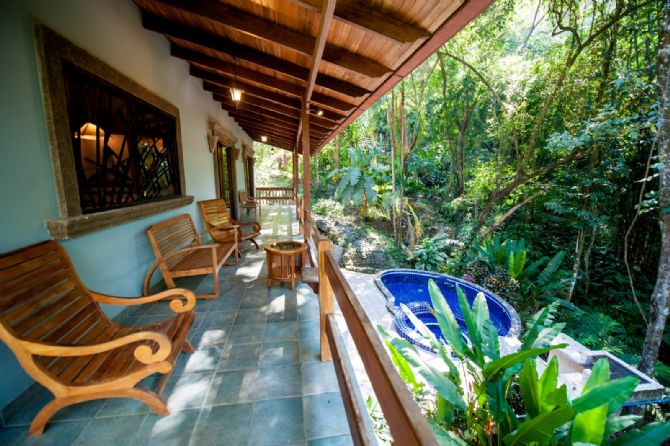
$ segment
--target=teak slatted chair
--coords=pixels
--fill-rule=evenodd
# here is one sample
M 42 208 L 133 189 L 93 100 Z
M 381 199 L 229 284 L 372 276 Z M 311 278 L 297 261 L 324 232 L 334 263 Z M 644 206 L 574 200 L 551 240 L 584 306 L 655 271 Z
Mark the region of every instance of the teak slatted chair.
M 261 204 L 255 198 L 251 196 L 245 191 L 239 191 L 238 194 L 240 205 L 243 209 L 246 209 L 248 215 L 250 209 L 254 209 L 255 219 L 262 218 L 261 208 Z
M 261 225 L 257 222 L 240 222 L 232 219 L 229 214 L 227 204 L 224 199 L 213 199 L 198 202 L 205 223 L 208 231 L 212 239 L 220 243 L 227 241 L 231 237 L 230 228 L 237 227 L 237 232 L 236 236 L 239 243 L 248 240 L 255 245 L 258 251 L 260 245 L 253 239 L 261 234 Z M 251 231 L 246 233 L 242 231 L 242 227 L 250 227 Z
M 211 244 L 202 244 L 189 214 L 183 214 L 156 224 L 146 230 L 157 259 L 145 276 L 144 287 L 144 295 L 149 293 L 151 277 L 156 269 L 160 268 L 165 282 L 168 288 L 175 288 L 174 278 L 209 274 L 213 274 L 214 290 L 212 294 L 197 294 L 197 298 L 216 299 L 219 294 L 219 288 L 218 273 L 223 265 L 234 265 L 239 257 L 237 233 L 238 226 L 231 225 L 220 231 L 229 233 L 229 238 L 225 240 L 217 240 Z M 228 258 L 234 253 L 235 260 L 229 262 Z
M 63 407 L 90 400 L 106 398 L 132 398 L 147 404 L 159 415 L 167 415 L 169 409 L 159 395 L 165 386 L 180 352 L 193 352 L 193 347 L 186 338 L 194 317 L 195 296 L 189 290 L 175 289 L 142 298 L 124 298 L 108 296 L 87 289 L 78 276 L 66 251 L 56 241 L 47 241 L 0 256 L 0 338 L 12 351 L 27 374 L 49 390 L 56 398 L 43 407 L 34 419 L 28 430 L 29 435 L 40 435 L 51 417 Z M 170 307 L 177 315 L 157 324 L 129 327 L 123 326 L 109 319 L 98 304 L 137 305 L 171 298 Z M 155 373 L 164 374 L 155 391 L 134 387 L 144 378 Z

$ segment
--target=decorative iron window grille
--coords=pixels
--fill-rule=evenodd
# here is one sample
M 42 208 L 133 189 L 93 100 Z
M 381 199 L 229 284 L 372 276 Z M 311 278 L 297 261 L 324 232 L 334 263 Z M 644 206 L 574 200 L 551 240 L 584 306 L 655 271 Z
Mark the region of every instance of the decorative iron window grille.
M 74 160 L 82 214 L 87 214 L 174 197 L 181 195 L 179 161 L 176 128 L 176 118 L 127 92 L 69 63 L 63 62 L 63 69 Z

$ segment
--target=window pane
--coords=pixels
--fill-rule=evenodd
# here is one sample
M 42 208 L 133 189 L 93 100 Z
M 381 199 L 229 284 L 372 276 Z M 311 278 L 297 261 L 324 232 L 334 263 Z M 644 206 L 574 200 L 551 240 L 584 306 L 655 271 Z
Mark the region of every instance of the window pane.
M 176 131 L 176 118 L 122 90 L 68 63 L 64 63 L 68 116 L 70 121 L 74 156 L 82 213 L 92 213 L 180 195 Z

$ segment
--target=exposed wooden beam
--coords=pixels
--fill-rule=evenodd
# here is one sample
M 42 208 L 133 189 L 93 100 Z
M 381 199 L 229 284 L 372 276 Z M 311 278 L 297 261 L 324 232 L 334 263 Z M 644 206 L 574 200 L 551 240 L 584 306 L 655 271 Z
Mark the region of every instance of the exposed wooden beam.
M 236 122 L 246 130 L 258 132 L 262 134 L 275 136 L 284 138 L 288 141 L 292 141 L 294 136 L 295 132 L 291 133 L 287 133 L 265 126 L 260 126 L 250 122 L 242 120 L 242 121 L 236 118 Z
M 172 44 L 171 49 L 172 55 L 186 60 L 197 65 L 206 71 L 214 71 L 229 78 L 244 79 L 269 87 L 271 91 L 277 90 L 285 94 L 301 98 L 304 92 L 304 86 L 284 81 L 257 71 L 248 69 L 213 57 Z M 338 122 L 345 118 L 341 110 L 332 111 L 325 109 L 322 118 Z M 323 94 L 314 93 L 313 96 L 313 101 L 325 106 L 329 106 L 329 100 L 337 101 L 338 100 Z M 342 104 L 335 102 L 336 106 Z
M 285 47 L 307 55 L 311 55 L 316 41 L 312 36 L 300 33 L 271 21 L 237 8 L 217 2 L 198 0 L 159 0 L 160 3 L 169 5 L 177 9 L 215 22 L 219 24 Z M 323 60 L 334 64 L 351 71 L 373 78 L 377 78 L 389 73 L 391 69 L 373 60 L 361 56 L 346 49 L 327 44 L 324 51 Z
M 260 130 L 261 129 L 267 128 L 275 130 L 279 133 L 287 134 L 294 137 L 297 130 L 297 125 L 283 126 L 278 124 L 274 121 L 244 114 L 237 112 L 229 112 L 231 117 L 237 121 L 257 126 Z
M 163 34 L 167 36 L 188 42 L 204 48 L 227 54 L 232 57 L 241 59 L 259 66 L 262 66 L 297 79 L 306 80 L 309 74 L 309 69 L 250 47 L 245 46 L 223 37 L 209 33 L 198 28 L 187 26 L 180 22 L 167 20 L 144 12 L 142 16 L 142 23 L 146 29 Z M 358 86 L 331 76 L 320 74 L 318 81 L 318 85 L 354 98 L 366 95 L 368 91 Z
M 254 85 L 239 80 L 235 82 L 231 79 L 220 77 L 216 77 L 209 72 L 195 67 L 191 67 L 190 71 L 193 76 L 199 77 L 205 79 L 205 89 L 208 89 L 208 86 L 217 85 L 221 88 L 231 89 L 234 85 L 244 90 L 245 93 L 264 99 L 268 100 L 299 110 L 301 109 L 301 102 L 291 97 Z M 328 99 L 328 106 L 335 104 L 339 106 L 345 106 L 349 109 L 354 107 L 353 105 L 344 103 L 333 99 Z M 320 104 L 323 108 L 326 104 Z
M 258 142 L 260 142 L 287 150 L 292 151 L 292 144 L 284 140 L 273 137 L 267 135 L 255 134 L 251 132 L 247 132 L 252 139 Z M 262 141 L 261 136 L 266 136 L 267 141 L 265 142 Z
M 288 123 L 272 118 L 259 114 L 250 112 L 246 110 L 235 109 L 227 110 L 230 115 L 235 118 L 239 117 L 244 119 L 253 120 L 259 123 L 268 123 L 273 124 L 278 127 L 282 127 L 285 128 L 293 133 L 297 132 L 297 123 L 295 122 Z
M 422 38 L 427 38 L 431 35 L 429 31 L 401 20 L 395 17 L 380 12 L 374 9 L 366 7 L 353 0 L 339 0 L 336 6 L 334 15 L 336 20 L 344 22 L 363 30 L 372 32 L 400 43 L 410 43 Z M 321 4 L 320 0 L 291 0 L 293 2 L 317 11 L 321 10 Z
M 244 99 L 236 105 L 229 96 L 214 93 L 214 98 L 216 100 L 222 102 L 223 108 L 229 111 L 233 110 L 239 112 L 256 115 L 264 118 L 266 117 L 283 125 L 286 124 L 293 124 L 297 129 L 298 125 L 298 118 L 277 113 L 267 109 L 250 104 Z M 316 124 L 312 124 L 312 128 L 315 133 L 323 135 L 327 135 L 332 132 L 332 128 L 320 126 Z
M 250 106 L 275 112 L 295 119 L 299 119 L 301 111 L 293 108 L 284 106 L 280 104 L 262 99 L 251 95 L 246 95 L 243 100 L 238 106 Z M 338 126 L 339 122 L 326 119 L 322 116 L 318 116 L 313 113 L 312 116 L 312 121 L 325 130 L 331 130 Z M 229 105 L 235 105 L 228 95 L 224 95 L 214 94 L 214 99 L 223 102 Z
M 269 91 L 247 83 L 238 81 L 234 83 L 233 81 L 223 78 L 215 79 L 209 76 L 204 76 L 201 72 L 196 69 L 191 69 L 191 74 L 197 77 L 206 78 L 203 83 L 204 90 L 225 95 L 230 95 L 229 89 L 235 87 L 243 90 L 243 95 L 250 95 L 277 103 L 295 109 L 300 109 L 300 102 L 293 98 Z
M 304 175 L 303 192 L 304 201 L 303 208 L 308 214 L 311 209 L 311 174 L 310 169 L 311 159 L 310 116 L 310 103 L 311 99 L 326 43 L 336 4 L 336 0 L 322 0 L 318 30 L 312 56 L 311 65 L 304 97 L 302 101 L 302 112 L 296 142 L 297 146 L 299 141 L 302 143 L 303 159 L 303 171 Z M 310 233 L 309 225 L 305 225 L 303 229 L 305 240 L 308 240 Z
M 270 133 L 257 130 L 250 128 L 244 130 L 249 136 L 258 141 L 262 141 L 262 136 L 265 136 L 268 140 L 273 141 L 279 142 L 287 147 L 293 147 L 292 140 Z
M 289 123 L 260 113 L 251 112 L 245 109 L 233 109 L 226 109 L 230 115 L 236 119 L 238 118 L 253 121 L 259 124 L 264 124 L 271 125 L 280 129 L 284 129 L 290 131 L 295 137 L 298 127 L 298 123 L 294 121 Z M 322 130 L 313 131 L 314 139 L 327 137 L 329 135 L 330 131 L 325 132 Z

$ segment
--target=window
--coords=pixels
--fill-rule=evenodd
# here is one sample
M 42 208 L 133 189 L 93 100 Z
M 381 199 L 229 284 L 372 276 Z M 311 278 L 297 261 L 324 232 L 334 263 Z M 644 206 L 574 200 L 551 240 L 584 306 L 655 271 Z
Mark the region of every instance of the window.
M 218 142 L 214 153 L 216 181 L 217 185 L 217 197 L 225 200 L 229 208 L 230 214 L 234 219 L 237 215 L 235 205 L 233 200 L 236 196 L 235 177 L 234 149 L 226 146 L 222 143 Z
M 47 28 L 38 25 L 35 30 L 36 42 L 50 147 L 59 205 L 60 216 L 46 221 L 46 227 L 54 239 L 64 239 L 191 204 L 194 198 L 185 194 L 180 135 L 179 112 L 176 107 Z
M 63 63 L 68 113 L 81 210 L 86 214 L 135 205 L 146 202 L 178 196 L 180 191 L 176 134 L 176 119 L 155 107 L 69 63 Z

